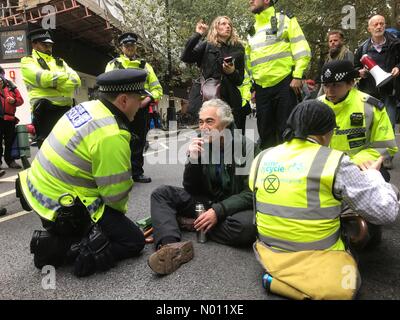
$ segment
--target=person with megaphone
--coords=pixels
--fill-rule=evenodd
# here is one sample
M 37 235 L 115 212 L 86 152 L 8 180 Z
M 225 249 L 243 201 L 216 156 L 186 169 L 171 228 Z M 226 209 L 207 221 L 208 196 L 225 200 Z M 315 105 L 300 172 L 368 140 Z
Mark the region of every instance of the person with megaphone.
M 346 153 L 354 163 L 362 169 L 363 163 L 372 162 L 378 159 L 382 156 L 386 159 L 390 159 L 398 150 L 394 134 L 387 111 L 383 102 L 361 91 L 354 87 L 355 83 L 354 79 L 359 77 L 359 71 L 355 69 L 353 65 L 350 61 L 342 60 L 337 60 L 326 63 L 322 69 L 320 79 L 325 94 L 317 99 L 331 107 L 335 114 L 337 127 L 330 142 L 329 147 Z M 372 243 L 379 244 L 382 232 L 380 226 L 374 225 L 368 225 L 369 229 L 371 233 Z M 386 168 L 381 167 L 380 171 L 386 182 L 390 182 L 390 175 Z
M 384 17 L 380 15 L 376 15 L 371 17 L 368 23 L 368 31 L 372 36 L 364 41 L 356 51 L 354 63 L 356 69 L 359 69 L 360 79 L 358 86 L 360 90 L 371 95 L 376 98 L 380 99 L 384 103 L 394 131 L 394 129 L 397 118 L 397 107 L 400 95 L 400 83 L 398 77 L 400 73 L 400 40 L 385 30 L 386 23 Z M 391 158 L 385 160 L 384 167 L 392 168 Z

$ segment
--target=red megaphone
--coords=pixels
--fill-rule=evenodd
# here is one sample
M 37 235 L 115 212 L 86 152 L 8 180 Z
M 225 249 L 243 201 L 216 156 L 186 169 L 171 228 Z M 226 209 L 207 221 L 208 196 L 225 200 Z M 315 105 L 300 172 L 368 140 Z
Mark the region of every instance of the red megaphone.
M 376 81 L 376 85 L 378 88 L 383 86 L 392 80 L 393 78 L 392 74 L 385 71 L 380 67 L 379 67 L 373 59 L 366 54 L 364 54 L 360 60 L 360 61 L 364 66 L 370 73 Z

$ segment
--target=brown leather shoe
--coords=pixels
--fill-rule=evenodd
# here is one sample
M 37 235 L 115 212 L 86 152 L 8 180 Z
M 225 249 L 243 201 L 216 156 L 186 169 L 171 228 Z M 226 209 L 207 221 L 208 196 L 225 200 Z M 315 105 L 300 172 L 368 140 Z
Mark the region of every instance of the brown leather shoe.
M 194 223 L 195 219 L 193 218 L 191 218 L 179 216 L 177 218 L 178 224 L 181 230 L 193 232 L 196 231 L 194 227 Z
M 162 275 L 170 274 L 179 268 L 183 264 L 188 262 L 194 257 L 193 245 L 191 241 L 186 241 L 184 242 L 177 242 L 164 245 L 158 250 L 151 255 L 148 260 L 148 264 L 151 269 L 156 273 Z

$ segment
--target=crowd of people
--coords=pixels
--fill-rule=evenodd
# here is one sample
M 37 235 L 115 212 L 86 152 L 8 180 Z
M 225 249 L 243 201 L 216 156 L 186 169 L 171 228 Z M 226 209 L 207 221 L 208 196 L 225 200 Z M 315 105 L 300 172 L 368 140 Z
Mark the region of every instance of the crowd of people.
M 342 31 L 329 31 L 328 36 L 329 53 L 316 82 L 322 86 L 320 92 L 314 88 L 316 99 L 304 94 L 304 85 L 315 86 L 315 82 L 305 82 L 305 74 L 312 55 L 305 36 L 296 18 L 290 13 L 277 10 L 272 0 L 249 0 L 254 19 L 245 44 L 239 38 L 230 18 L 225 16 L 216 17 L 210 27 L 203 21 L 198 22 L 181 55 L 182 62 L 198 64 L 200 75 L 189 93 L 189 110 L 198 116 L 199 134 L 189 145 L 182 186 L 158 186 L 151 195 L 151 215 L 156 250 L 148 259 L 149 266 L 156 274 L 170 274 L 193 258 L 192 241 L 182 241 L 182 230 L 204 232 L 210 240 L 229 246 L 253 247 L 257 260 L 265 270 L 266 285 L 271 292 L 295 299 L 354 299 L 360 284 L 356 255 L 357 251 L 381 243 L 382 225 L 395 222 L 399 210 L 398 191 L 390 182 L 391 159 L 398 150 L 394 135 L 398 98 L 398 76 L 400 72 L 400 41 L 385 31 L 385 18 L 377 14 L 369 19 L 368 30 L 372 35 L 353 54 L 344 44 Z M 146 140 L 147 107 L 162 97 L 162 88 L 151 65 L 137 56 L 137 34 L 130 32 L 122 34 L 118 40 L 121 55 L 109 62 L 104 73 L 97 77 L 99 99 L 75 105 L 72 92 L 81 85 L 79 77 L 61 58 L 52 57 L 53 40 L 47 30 L 35 30 L 28 35 L 32 45 L 32 55 L 22 59 L 22 72 L 28 92 L 40 148 L 30 168 L 20 172 L 16 185 L 17 196 L 25 210 L 34 210 L 39 216 L 45 230 L 35 230 L 30 244 L 35 266 L 73 264 L 75 276 L 81 277 L 110 269 L 117 261 L 138 255 L 146 243 L 140 229 L 125 216 L 133 181 L 147 184 L 152 181 L 143 171 L 143 152 Z M 365 53 L 394 78 L 387 85 L 377 88 L 375 80 L 360 60 Z M 255 143 L 244 136 L 246 118 L 255 102 L 259 141 Z M 349 288 L 339 286 L 343 267 L 349 265 L 357 270 L 356 286 Z M 367 222 L 366 238 L 356 242 L 352 236 L 361 232 L 360 220 Z M 16 95 L 8 101 L 13 111 L 21 102 Z M 196 205 L 201 202 L 205 211 L 196 216 Z M 6 143 L 5 161 L 10 166 L 10 160 Z M 238 150 L 245 152 L 245 157 L 237 158 Z

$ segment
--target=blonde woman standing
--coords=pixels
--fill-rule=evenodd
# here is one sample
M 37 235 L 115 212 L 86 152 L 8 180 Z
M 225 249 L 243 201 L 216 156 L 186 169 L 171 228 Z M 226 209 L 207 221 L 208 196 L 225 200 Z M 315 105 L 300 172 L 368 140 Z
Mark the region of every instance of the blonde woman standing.
M 246 116 L 241 113 L 242 100 L 240 92 L 237 87 L 242 84 L 244 77 L 244 48 L 240 41 L 235 29 L 230 18 L 226 16 L 218 16 L 212 23 L 210 28 L 202 20 L 197 23 L 196 27 L 196 31 L 187 42 L 181 57 L 182 61 L 188 63 L 196 63 L 201 71 L 201 77 L 204 79 L 213 79 L 220 80 L 220 98 L 229 104 L 232 110 L 237 128 L 244 128 Z M 197 115 L 204 98 L 201 94 L 201 86 L 200 81 L 194 82 L 189 96 L 190 112 Z M 201 39 L 207 34 L 206 40 Z

